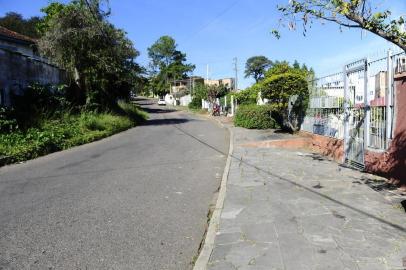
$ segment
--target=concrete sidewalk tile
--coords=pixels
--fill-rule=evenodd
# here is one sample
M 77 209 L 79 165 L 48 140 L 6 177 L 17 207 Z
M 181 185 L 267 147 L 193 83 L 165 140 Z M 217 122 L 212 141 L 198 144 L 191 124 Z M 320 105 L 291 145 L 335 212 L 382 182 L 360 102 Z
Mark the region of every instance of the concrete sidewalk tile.
M 296 233 L 286 233 L 278 235 L 279 244 L 284 264 L 287 270 L 302 269 L 312 269 L 315 264 L 314 257 L 314 252 L 311 246 L 304 236 L 300 234 Z
M 365 184 L 372 176 L 348 168 L 338 167 L 337 164 L 317 155 L 301 151 L 273 148 L 247 148 L 242 145 L 265 136 L 266 132 L 238 128 L 234 129 L 235 149 L 230 169 L 227 193 L 214 248 L 208 269 L 213 270 L 243 269 L 324 270 L 328 269 L 339 270 L 361 270 L 365 269 L 396 270 L 404 269 L 403 262 L 406 257 L 406 215 L 386 197 Z M 395 198 L 399 203 L 403 198 Z
M 277 236 L 274 225 L 273 223 L 258 223 L 260 224 L 256 224 L 244 225 L 242 227 L 242 233 L 245 240 L 254 243 L 267 243 L 276 242 L 277 240 Z

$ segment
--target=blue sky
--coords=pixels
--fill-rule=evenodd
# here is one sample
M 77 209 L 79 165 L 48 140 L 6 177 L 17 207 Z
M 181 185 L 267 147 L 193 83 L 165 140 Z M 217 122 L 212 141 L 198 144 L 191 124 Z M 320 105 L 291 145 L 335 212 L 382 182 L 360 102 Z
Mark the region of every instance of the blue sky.
M 240 88 L 245 88 L 252 83 L 252 79 L 243 79 L 244 67 L 246 59 L 255 55 L 264 55 L 273 60 L 286 60 L 292 62 L 296 59 L 300 62 L 314 68 L 319 75 L 324 75 L 341 70 L 343 64 L 365 56 L 374 57 L 385 54 L 385 50 L 393 46 L 389 43 L 369 33 L 363 33 L 359 30 L 339 29 L 336 25 L 328 23 L 324 25 L 317 23 L 308 32 L 305 38 L 300 31 L 291 31 L 281 28 L 282 38 L 278 41 L 269 32 L 277 27 L 280 16 L 276 8 L 277 4 L 287 3 L 288 0 L 172 0 L 109 0 L 112 11 L 111 21 L 117 26 L 124 29 L 141 54 L 137 61 L 145 66 L 148 62 L 147 48 L 163 35 L 169 35 L 175 38 L 181 51 L 186 53 L 189 62 L 197 65 L 193 75 L 206 76 L 206 65 L 209 64 L 210 78 L 232 77 L 234 74 L 232 61 L 234 57 L 238 58 Z M 0 0 L 0 16 L 9 11 L 16 11 L 27 17 L 41 14 L 39 9 L 47 4 L 49 0 Z M 381 6 L 389 6 L 393 14 L 406 14 L 406 0 L 377 0 Z

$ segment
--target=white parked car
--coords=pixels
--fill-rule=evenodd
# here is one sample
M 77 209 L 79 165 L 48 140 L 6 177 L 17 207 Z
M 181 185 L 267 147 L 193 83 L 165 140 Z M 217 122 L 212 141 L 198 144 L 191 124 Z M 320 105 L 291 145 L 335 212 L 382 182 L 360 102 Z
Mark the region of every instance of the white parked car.
M 166 104 L 165 100 L 163 99 L 159 99 L 157 103 L 158 105 L 162 105 L 165 106 Z

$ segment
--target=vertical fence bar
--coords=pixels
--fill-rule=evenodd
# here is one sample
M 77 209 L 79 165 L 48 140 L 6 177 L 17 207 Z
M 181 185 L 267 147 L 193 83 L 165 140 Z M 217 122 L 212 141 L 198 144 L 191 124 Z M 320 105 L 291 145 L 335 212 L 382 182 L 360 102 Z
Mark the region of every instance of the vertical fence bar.
M 371 114 L 369 103 L 368 84 L 369 69 L 368 66 L 368 59 L 366 59 L 364 65 L 365 65 L 364 76 L 364 111 L 365 115 L 364 124 L 364 148 L 369 145 L 370 133 L 370 120 Z
M 349 97 L 347 71 L 347 66 L 345 65 L 343 69 L 343 73 L 344 91 L 344 100 L 343 104 L 344 116 L 344 152 L 343 163 L 345 163 L 347 157 L 349 144 L 349 115 L 350 117 L 349 108 L 349 102 L 348 95 Z
M 387 62 L 387 88 L 385 93 L 386 111 L 386 142 L 386 147 L 389 147 L 389 142 L 392 137 L 392 107 L 393 99 L 392 101 L 393 93 L 393 68 L 392 55 L 392 51 L 388 49 Z

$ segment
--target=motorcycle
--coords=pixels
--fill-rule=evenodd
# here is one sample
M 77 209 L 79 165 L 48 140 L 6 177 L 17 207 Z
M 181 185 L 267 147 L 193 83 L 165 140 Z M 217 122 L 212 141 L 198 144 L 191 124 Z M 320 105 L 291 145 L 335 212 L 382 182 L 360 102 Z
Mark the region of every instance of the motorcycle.
M 213 108 L 212 112 L 212 116 L 220 116 L 220 106 L 218 105 L 214 105 Z

